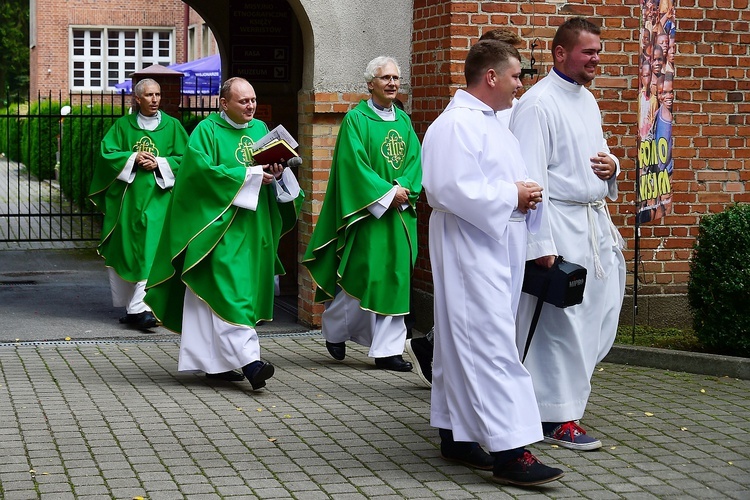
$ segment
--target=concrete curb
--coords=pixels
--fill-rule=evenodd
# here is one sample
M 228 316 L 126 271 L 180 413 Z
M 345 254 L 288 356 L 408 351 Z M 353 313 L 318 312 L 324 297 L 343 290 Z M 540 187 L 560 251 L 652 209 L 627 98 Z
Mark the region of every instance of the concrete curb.
M 726 376 L 750 381 L 750 359 L 746 358 L 689 352 L 655 348 L 619 345 L 614 345 L 603 361 L 610 363 L 622 364 L 707 375 L 719 377 Z

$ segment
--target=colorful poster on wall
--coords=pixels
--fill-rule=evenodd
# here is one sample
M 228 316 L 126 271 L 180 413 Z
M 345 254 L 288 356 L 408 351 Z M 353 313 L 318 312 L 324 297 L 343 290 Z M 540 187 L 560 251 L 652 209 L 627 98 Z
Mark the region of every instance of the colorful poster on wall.
M 641 17 L 638 106 L 638 152 L 637 163 L 638 173 L 636 213 L 639 223 L 646 223 L 660 219 L 671 211 L 673 159 L 672 112 L 674 95 L 673 91 L 676 22 L 674 0 L 641 0 Z

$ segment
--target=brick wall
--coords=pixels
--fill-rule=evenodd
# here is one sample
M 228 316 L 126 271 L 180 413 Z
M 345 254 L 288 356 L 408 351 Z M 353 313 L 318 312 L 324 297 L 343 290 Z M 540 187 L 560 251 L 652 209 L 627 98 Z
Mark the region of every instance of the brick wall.
M 677 34 L 675 93 L 673 204 L 672 214 L 654 223 L 641 226 L 641 263 L 638 267 L 639 294 L 682 294 L 686 292 L 689 268 L 688 262 L 701 215 L 721 211 L 733 203 L 750 201 L 747 185 L 750 178 L 748 138 L 750 134 L 750 11 L 747 0 L 676 0 Z M 634 251 L 634 224 L 637 91 L 637 62 L 640 8 L 637 0 L 508 1 L 500 2 L 415 0 L 412 67 L 412 117 L 420 138 L 457 88 L 463 85 L 463 61 L 469 48 L 487 28 L 506 27 L 515 29 L 530 44 L 521 51 L 525 59 L 529 59 L 531 42 L 538 39 L 534 54 L 542 77 L 552 67 L 549 46 L 557 26 L 572 15 L 583 15 L 603 26 L 602 40 L 604 48 L 598 76 L 590 88 L 599 101 L 611 149 L 621 159 L 620 200 L 609 205 L 612 217 L 625 239 L 631 294 Z M 420 206 L 420 254 L 414 287 L 427 292 L 432 292 L 427 247 L 427 206 Z
M 54 98 L 61 90 L 70 89 L 69 78 L 69 50 L 70 25 L 78 25 L 133 27 L 173 27 L 175 31 L 175 53 L 178 61 L 184 61 L 185 12 L 182 0 L 131 0 L 124 2 L 117 0 L 70 0 L 63 2 L 56 0 L 36 0 L 37 43 L 31 52 L 31 77 L 30 96 L 36 96 L 39 92 L 44 97 L 51 92 Z

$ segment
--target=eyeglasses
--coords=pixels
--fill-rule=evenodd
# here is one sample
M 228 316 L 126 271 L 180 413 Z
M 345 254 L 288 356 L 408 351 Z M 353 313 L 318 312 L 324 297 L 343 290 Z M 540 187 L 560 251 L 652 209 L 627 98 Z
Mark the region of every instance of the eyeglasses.
M 400 78 L 399 76 L 391 75 L 385 75 L 381 76 L 374 76 L 385 83 L 389 83 L 391 80 L 395 82 L 399 82 Z

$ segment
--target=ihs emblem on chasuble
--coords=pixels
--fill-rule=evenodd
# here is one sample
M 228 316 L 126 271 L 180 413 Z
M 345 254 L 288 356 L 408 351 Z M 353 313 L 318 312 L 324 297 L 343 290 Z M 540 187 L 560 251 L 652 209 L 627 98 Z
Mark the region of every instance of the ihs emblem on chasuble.
M 238 147 L 235 152 L 235 157 L 237 161 L 245 166 L 250 166 L 254 165 L 254 160 L 252 154 L 254 141 L 247 136 L 243 136 L 238 145 Z
M 393 169 L 400 169 L 404 156 L 406 148 L 405 147 L 405 142 L 401 137 L 398 132 L 394 130 L 390 130 L 386 136 L 381 148 L 381 153 L 386 159 Z
M 134 145 L 132 149 L 135 152 L 150 152 L 155 156 L 159 156 L 159 151 L 150 137 L 144 136 L 137 141 Z

